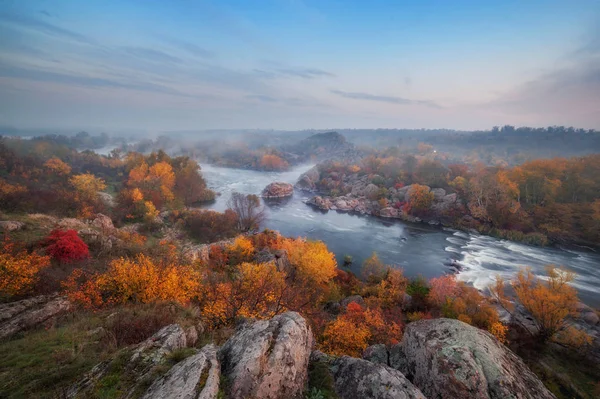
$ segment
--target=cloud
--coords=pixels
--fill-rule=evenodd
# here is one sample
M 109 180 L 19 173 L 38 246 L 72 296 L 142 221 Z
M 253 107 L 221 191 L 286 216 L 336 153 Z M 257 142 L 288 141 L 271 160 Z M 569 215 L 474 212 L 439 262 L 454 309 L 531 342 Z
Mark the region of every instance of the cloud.
M 180 63 L 183 61 L 176 57 L 161 51 L 143 47 L 122 47 L 120 48 L 128 54 L 148 61 L 155 62 Z
M 284 77 L 289 77 L 307 79 L 312 79 L 326 77 L 335 77 L 335 74 L 321 69 L 316 68 L 298 67 L 282 66 L 278 63 L 272 62 L 264 62 L 267 64 L 267 68 L 253 70 L 254 74 L 259 77 L 268 79 L 272 79 Z
M 94 44 L 94 41 L 84 35 L 78 33 L 46 22 L 36 18 L 20 15 L 0 13 L 0 23 L 9 24 L 21 29 L 24 28 L 40 32 L 52 36 L 73 41 L 84 44 Z
M 0 64 L 0 77 L 23 79 L 42 82 L 47 82 L 86 87 L 99 88 L 107 88 L 128 89 L 186 97 L 199 98 L 207 98 L 209 96 L 188 94 L 160 84 L 138 81 L 131 77 L 121 80 L 73 74 L 36 69 L 17 67 L 5 64 Z
M 347 92 L 339 90 L 331 90 L 332 93 L 340 96 L 346 98 L 361 100 L 381 102 L 404 105 L 421 105 L 433 108 L 442 108 L 440 105 L 432 101 L 424 100 L 413 100 L 400 97 L 375 95 L 367 93 L 357 92 Z
M 270 103 L 275 103 L 279 101 L 273 97 L 265 95 L 248 95 L 244 97 L 251 100 L 256 100 L 261 102 Z
M 160 36 L 159 39 L 164 42 L 172 46 L 188 52 L 189 53 L 195 56 L 203 58 L 214 58 L 217 54 L 213 51 L 211 51 L 201 47 L 193 43 L 179 39 L 174 38 L 165 36 Z
M 293 68 L 285 68 L 276 70 L 281 74 L 285 75 L 298 77 L 306 79 L 310 79 L 322 77 L 334 77 L 335 75 L 329 72 L 320 69 L 312 68 Z

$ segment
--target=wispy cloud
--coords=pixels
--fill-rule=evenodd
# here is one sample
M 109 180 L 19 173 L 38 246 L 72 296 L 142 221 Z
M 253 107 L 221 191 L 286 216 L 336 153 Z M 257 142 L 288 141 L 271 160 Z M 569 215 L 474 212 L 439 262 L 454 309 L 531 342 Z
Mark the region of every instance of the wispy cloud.
M 213 58 L 217 55 L 214 51 L 208 50 L 191 42 L 162 35 L 157 37 L 162 41 L 174 47 L 185 51 L 195 56 L 203 58 Z
M 46 82 L 63 84 L 77 86 L 97 88 L 107 88 L 128 89 L 186 97 L 199 98 L 208 98 L 208 96 L 185 93 L 166 86 L 145 81 L 139 81 L 129 77 L 126 79 L 111 79 L 104 77 L 89 76 L 31 68 L 17 67 L 6 64 L 0 64 L 0 77 L 23 79 L 42 82 Z
M 52 36 L 85 44 L 94 44 L 95 42 L 91 39 L 79 33 L 51 24 L 40 19 L 23 15 L 0 13 L 0 23 L 12 25 L 20 29 L 28 29 L 40 32 Z
M 258 76 L 263 78 L 272 79 L 286 77 L 309 79 L 335 77 L 336 75 L 328 71 L 316 68 L 304 67 L 283 66 L 279 63 L 269 61 L 265 63 L 267 67 L 260 69 L 254 69 L 254 73 Z
M 443 107 L 433 101 L 425 100 L 414 100 L 400 97 L 376 95 L 367 93 L 359 92 L 347 92 L 333 89 L 331 92 L 342 97 L 351 99 L 381 102 L 404 105 L 420 105 L 429 107 L 434 108 L 441 108 Z
M 180 58 L 173 56 L 162 51 L 143 47 L 122 47 L 122 50 L 128 54 L 138 57 L 147 61 L 156 62 L 181 63 L 182 61 Z

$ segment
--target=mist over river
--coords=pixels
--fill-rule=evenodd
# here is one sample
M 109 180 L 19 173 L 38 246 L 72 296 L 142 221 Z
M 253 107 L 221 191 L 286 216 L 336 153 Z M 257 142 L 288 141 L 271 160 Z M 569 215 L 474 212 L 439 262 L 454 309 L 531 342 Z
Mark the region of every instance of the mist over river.
M 580 299 L 588 305 L 600 307 L 600 254 L 550 248 L 540 248 L 480 235 L 420 224 L 413 224 L 395 220 L 388 220 L 367 216 L 361 216 L 331 211 L 324 213 L 302 202 L 310 198 L 310 194 L 296 191 L 291 199 L 266 203 L 266 228 L 277 230 L 287 236 L 301 236 L 324 241 L 337 258 L 338 264 L 342 265 L 345 254 L 353 257 L 352 271 L 358 274 L 364 260 L 374 252 L 386 263 L 403 269 L 406 276 L 413 277 L 419 275 L 429 278 L 439 276 L 451 270 L 446 264 L 455 259 L 463 268 L 457 278 L 472 284 L 479 289 L 485 289 L 498 274 L 510 279 L 521 266 L 531 266 L 535 274 L 543 275 L 546 264 L 564 265 L 578 274 L 574 285 L 579 291 Z M 280 181 L 294 184 L 300 175 L 314 165 L 305 165 L 286 172 L 265 172 L 201 165 L 203 174 L 210 188 L 221 194 L 216 201 L 205 208 L 221 211 L 226 210 L 226 203 L 233 191 L 247 194 L 258 194 L 271 182 Z

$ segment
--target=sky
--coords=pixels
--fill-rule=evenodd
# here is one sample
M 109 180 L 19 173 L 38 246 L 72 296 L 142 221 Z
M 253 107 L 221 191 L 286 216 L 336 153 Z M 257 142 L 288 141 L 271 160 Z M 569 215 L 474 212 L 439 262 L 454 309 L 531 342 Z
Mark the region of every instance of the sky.
M 600 129 L 600 0 L 488 0 L 484 1 L 316 0 L 0 0 L 0 125 L 24 128 L 110 130 L 131 129 L 150 131 L 221 129 L 431 128 L 488 129 L 495 125 L 540 126 L 560 125 Z

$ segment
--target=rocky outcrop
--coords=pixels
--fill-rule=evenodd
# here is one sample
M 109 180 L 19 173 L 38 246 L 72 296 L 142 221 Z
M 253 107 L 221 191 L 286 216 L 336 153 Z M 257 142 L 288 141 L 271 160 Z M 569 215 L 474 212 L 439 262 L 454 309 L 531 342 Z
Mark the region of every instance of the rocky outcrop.
M 295 188 L 291 184 L 282 182 L 274 182 L 265 187 L 261 194 L 263 198 L 271 199 L 276 198 L 283 198 L 292 196 Z
M 173 366 L 164 376 L 154 381 L 149 388 L 141 398 L 146 399 L 180 398 L 183 399 L 213 399 L 217 398 L 219 389 L 220 371 L 220 365 L 216 355 L 217 351 L 215 346 L 211 344 L 206 346 L 198 353 L 189 357 Z
M 23 222 L 15 221 L 0 221 L 0 231 L 9 232 L 21 230 L 25 225 Z
M 296 312 L 287 312 L 271 319 L 245 323 L 239 327 L 235 334 L 225 344 L 218 353 L 222 364 L 222 372 L 228 383 L 228 397 L 233 399 L 250 398 L 280 399 L 289 398 L 301 398 L 307 381 L 307 370 L 310 353 L 313 345 L 313 335 L 305 320 Z
M 131 379 L 136 382 L 130 388 L 130 395 L 154 368 L 162 364 L 168 355 L 179 349 L 187 347 L 186 335 L 181 326 L 177 324 L 172 324 L 162 328 L 149 338 L 135 347 L 132 352 L 128 362 L 119 366 L 124 374 L 136 377 Z M 69 388 L 66 395 L 68 398 L 83 397 L 87 397 L 86 393 L 93 389 L 107 374 L 111 367 L 115 367 L 111 361 L 105 361 L 98 364 L 79 381 Z
M 93 227 L 97 228 L 106 233 L 112 232 L 115 228 L 111 219 L 111 218 L 103 214 L 99 213 L 95 215 L 95 217 L 91 224 Z
M 296 188 L 306 191 L 314 191 L 316 188 L 316 184 L 320 179 L 320 174 L 318 166 L 314 166 L 314 167 L 310 169 L 306 172 L 302 174 L 296 184 Z
M 399 398 L 406 399 L 425 399 L 425 396 L 399 371 L 385 365 L 370 362 L 370 361 L 344 356 L 332 362 L 331 369 L 335 383 L 335 391 L 341 399 L 367 398 L 390 399 L 395 399 Z
M 513 398 L 530 398 L 549 399 L 554 397 L 528 368 L 521 359 L 499 342 L 491 334 L 456 320 L 444 319 L 418 321 L 408 324 L 401 344 L 401 348 L 406 359 L 404 374 L 429 398 L 483 398 L 490 399 Z
M 40 296 L 19 301 L 6 304 L 0 305 L 0 339 L 9 337 L 21 331 L 29 329 L 39 325 L 71 309 L 71 305 L 67 299 L 56 295 L 50 296 Z
M 165 356 L 175 350 L 185 348 L 187 344 L 186 336 L 185 332 L 179 324 L 173 324 L 164 327 L 138 346 L 133 353 L 130 360 L 133 363 L 141 361 L 147 364 L 152 365 L 158 364 Z

